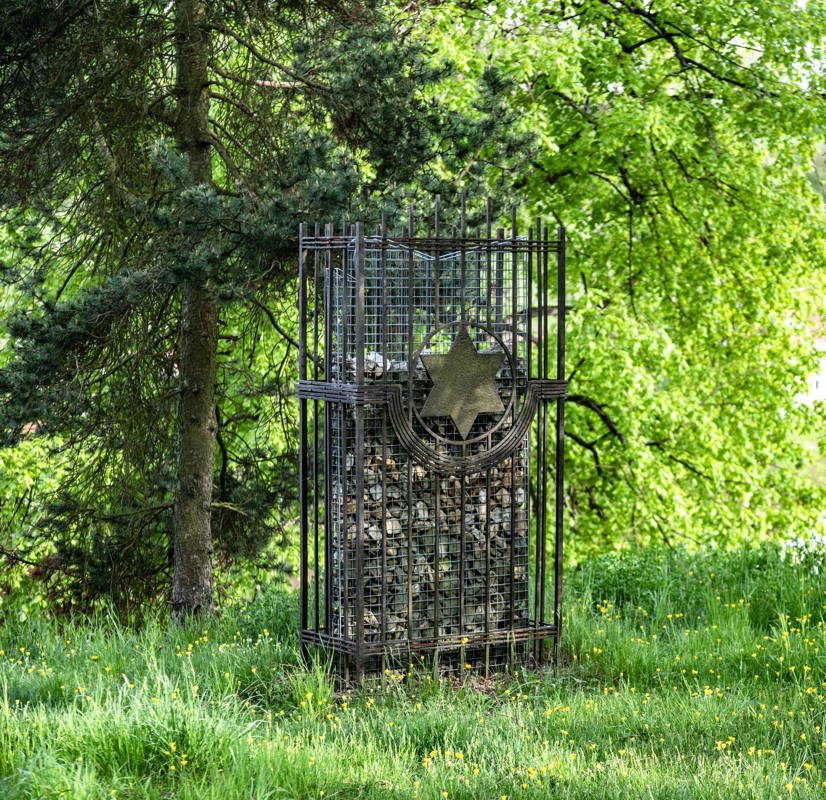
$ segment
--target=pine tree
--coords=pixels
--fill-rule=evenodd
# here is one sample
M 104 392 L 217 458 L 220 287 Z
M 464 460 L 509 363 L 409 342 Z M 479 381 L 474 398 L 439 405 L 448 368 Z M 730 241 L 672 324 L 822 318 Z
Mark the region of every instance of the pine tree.
M 0 423 L 8 445 L 35 429 L 59 450 L 58 490 L 43 501 L 27 528 L 28 554 L 39 554 L 38 569 L 67 580 L 78 603 L 109 593 L 124 605 L 157 594 L 172 572 L 172 611 L 175 616 L 211 611 L 213 546 L 229 555 L 257 553 L 273 531 L 273 511 L 289 496 L 294 464 L 288 440 L 274 456 L 266 451 L 284 414 L 272 419 L 261 410 L 261 398 L 274 395 L 280 412 L 292 377 L 294 315 L 274 311 L 290 296 L 298 221 L 338 219 L 356 207 L 368 215 L 378 201 L 395 203 L 403 187 L 449 190 L 451 173 L 471 180 L 493 126 L 502 122 L 492 74 L 486 107 L 473 123 L 424 99 L 423 91 L 444 73 L 408 35 L 412 19 L 374 3 L 175 0 L 171 3 L 124 0 L 11 0 L 0 39 L 0 186 L 8 208 L 2 277 L 24 311 L 6 320 L 13 355 L 0 374 Z M 222 535 L 212 534 L 218 516 Z

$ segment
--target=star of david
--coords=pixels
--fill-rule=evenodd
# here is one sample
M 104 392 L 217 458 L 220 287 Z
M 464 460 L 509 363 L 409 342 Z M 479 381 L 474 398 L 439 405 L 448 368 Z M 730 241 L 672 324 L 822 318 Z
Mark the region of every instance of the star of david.
M 466 439 L 478 415 L 482 413 L 500 413 L 505 410 L 494 380 L 504 358 L 504 353 L 500 351 L 478 352 L 468 334 L 466 325 L 462 325 L 447 354 L 439 355 L 421 355 L 426 370 L 434 385 L 421 411 L 422 417 L 451 417 L 462 438 Z

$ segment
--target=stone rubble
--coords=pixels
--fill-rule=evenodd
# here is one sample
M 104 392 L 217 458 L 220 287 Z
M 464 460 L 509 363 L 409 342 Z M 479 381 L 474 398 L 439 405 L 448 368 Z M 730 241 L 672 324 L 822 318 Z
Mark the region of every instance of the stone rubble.
M 357 537 L 361 537 L 363 552 L 364 637 L 367 642 L 386 641 L 465 635 L 525 626 L 528 618 L 527 442 L 498 464 L 486 472 L 465 476 L 463 513 L 459 478 L 435 474 L 420 464 L 409 465 L 409 456 L 394 438 L 382 405 L 365 407 L 365 442 L 363 452 L 363 522 L 361 534 L 356 528 L 354 429 L 352 413 L 344 415 L 344 431 L 336 431 L 348 444 L 343 468 L 334 473 L 333 494 L 333 632 L 348 639 L 355 639 Z M 399 366 L 368 353 L 372 378 L 382 374 L 386 366 L 394 368 L 393 380 L 404 380 Z M 446 420 L 437 432 L 450 437 L 453 424 Z M 464 556 L 460 557 L 462 546 L 462 512 L 464 516 Z M 463 603 L 460 610 L 460 580 L 463 585 Z

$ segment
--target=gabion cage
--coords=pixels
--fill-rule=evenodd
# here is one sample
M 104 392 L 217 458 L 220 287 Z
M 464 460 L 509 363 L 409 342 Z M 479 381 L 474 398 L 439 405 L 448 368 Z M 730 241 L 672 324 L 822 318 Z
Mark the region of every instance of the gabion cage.
M 565 236 L 560 226 L 554 239 L 540 220 L 519 237 L 513 211 L 510 232 L 492 230 L 491 201 L 487 201 L 486 229 L 468 233 L 463 202 L 458 231 L 442 232 L 438 199 L 434 221 L 425 233 L 415 230 L 412 211 L 402 232 L 391 235 L 385 217 L 375 234 L 366 234 L 363 223 L 300 227 L 299 359 L 301 537 L 300 542 L 301 644 L 306 659 L 313 644 L 333 654 L 338 679 L 347 684 L 369 674 L 425 661 L 442 669 L 476 668 L 488 673 L 516 660 L 541 663 L 561 634 L 561 599 L 565 322 Z

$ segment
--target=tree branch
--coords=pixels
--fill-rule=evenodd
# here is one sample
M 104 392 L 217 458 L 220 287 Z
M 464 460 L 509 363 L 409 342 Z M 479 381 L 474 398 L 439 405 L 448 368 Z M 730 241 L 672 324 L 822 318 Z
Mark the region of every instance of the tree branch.
M 285 331 L 283 329 L 278 323 L 272 311 L 254 297 L 249 297 L 248 299 L 266 314 L 271 324 L 282 337 L 291 345 L 297 349 L 299 349 L 299 343 Z
M 593 458 L 596 470 L 599 475 L 602 475 L 602 468 L 595 442 L 588 442 L 570 430 L 566 430 L 564 434 L 576 443 L 590 452 Z
M 679 464 L 692 473 L 706 480 L 713 482 L 714 477 L 702 471 L 689 462 L 684 459 L 665 451 L 664 441 L 652 441 L 645 444 L 662 451 L 666 458 L 674 462 Z
M 236 32 L 227 27 L 215 24 L 211 24 L 210 28 L 229 36 L 244 47 L 256 58 L 260 61 L 278 69 L 302 85 L 306 85 L 324 92 L 331 92 L 330 88 L 307 77 L 299 75 L 283 64 L 265 56 L 256 46 Z
M 578 394 L 571 394 L 566 397 L 566 402 L 572 402 L 589 409 L 599 416 L 610 432 L 624 444 L 626 443 L 625 437 L 618 428 L 616 424 L 602 405 L 593 399 L 587 396 Z
M 109 180 L 116 192 L 127 205 L 135 208 L 138 204 L 136 196 L 128 190 L 121 180 L 117 163 L 105 137 L 96 113 L 92 110 L 91 119 L 98 150 L 104 163 Z
M 242 175 L 239 169 L 226 149 L 221 141 L 216 136 L 212 135 L 211 138 L 212 144 L 221 159 L 224 163 L 238 185 L 243 186 L 250 196 L 260 208 L 260 200 L 249 184 Z
M 621 44 L 622 51 L 628 54 L 633 52 L 638 48 L 657 40 L 663 40 L 667 37 L 660 33 L 655 34 L 631 45 Z

